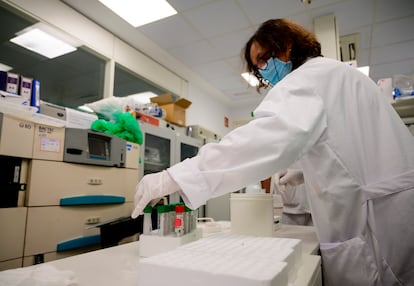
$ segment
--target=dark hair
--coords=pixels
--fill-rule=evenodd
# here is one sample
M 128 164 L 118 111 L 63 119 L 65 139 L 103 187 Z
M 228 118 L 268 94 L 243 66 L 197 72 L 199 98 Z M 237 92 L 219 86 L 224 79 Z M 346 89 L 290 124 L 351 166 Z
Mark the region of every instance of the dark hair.
M 257 88 L 258 92 L 263 87 L 267 87 L 268 83 L 261 76 L 256 66 L 254 66 L 250 57 L 250 50 L 253 42 L 257 42 L 262 47 L 273 55 L 277 55 L 281 52 L 286 52 L 288 43 L 292 43 L 291 50 L 292 71 L 301 65 L 309 58 L 321 56 L 321 46 L 314 34 L 302 26 L 288 19 L 272 19 L 263 23 L 245 45 L 244 52 L 244 56 L 247 71 L 253 73 L 259 80 L 259 85 Z

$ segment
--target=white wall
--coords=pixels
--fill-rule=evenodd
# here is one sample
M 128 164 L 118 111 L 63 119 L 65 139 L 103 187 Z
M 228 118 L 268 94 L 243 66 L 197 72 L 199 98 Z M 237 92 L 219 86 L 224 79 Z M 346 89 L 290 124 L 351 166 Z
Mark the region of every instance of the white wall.
M 188 99 L 193 102 L 186 114 L 186 121 L 187 125 L 199 125 L 212 131 L 216 133 L 221 136 L 225 135 L 231 129 L 224 126 L 224 117 L 230 117 L 228 108 L 212 96 L 205 92 L 195 85 L 190 84 L 189 85 Z

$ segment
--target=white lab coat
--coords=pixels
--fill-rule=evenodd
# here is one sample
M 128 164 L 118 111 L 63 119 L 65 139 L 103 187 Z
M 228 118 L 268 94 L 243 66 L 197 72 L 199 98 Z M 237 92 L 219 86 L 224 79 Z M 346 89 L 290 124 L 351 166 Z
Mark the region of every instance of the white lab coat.
M 309 191 L 308 197 L 314 223 L 320 243 L 325 285 L 414 285 L 414 224 L 412 219 L 414 215 L 414 139 L 386 98 L 381 97 L 379 90 L 373 81 L 355 69 L 337 61 L 320 57 L 311 59 L 288 75 L 271 89 L 254 112 L 256 119 L 224 136 L 220 143 L 205 144 L 197 156 L 169 168 L 169 173 L 182 189 L 182 196 L 186 203 L 194 208 L 206 203 L 209 198 L 237 190 L 253 182 L 259 181 L 287 168 L 299 159 Z

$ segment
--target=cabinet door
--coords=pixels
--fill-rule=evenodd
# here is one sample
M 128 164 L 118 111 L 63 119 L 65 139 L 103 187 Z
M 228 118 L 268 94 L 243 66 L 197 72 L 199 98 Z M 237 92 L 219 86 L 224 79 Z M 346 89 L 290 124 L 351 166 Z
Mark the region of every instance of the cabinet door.
M 23 255 L 24 237 L 25 233 L 26 221 L 27 208 L 23 207 L 17 208 L 0 208 L 0 227 L 1 231 L 0 238 L 0 261 L 3 261 L 17 258 L 21 258 Z
M 175 139 L 175 133 L 169 129 L 157 127 L 147 124 L 141 124 L 141 128 L 144 136 L 144 140 L 141 154 L 141 158 L 143 165 L 141 168 L 142 170 L 142 175 L 144 175 L 159 172 L 168 168 L 174 163 Z

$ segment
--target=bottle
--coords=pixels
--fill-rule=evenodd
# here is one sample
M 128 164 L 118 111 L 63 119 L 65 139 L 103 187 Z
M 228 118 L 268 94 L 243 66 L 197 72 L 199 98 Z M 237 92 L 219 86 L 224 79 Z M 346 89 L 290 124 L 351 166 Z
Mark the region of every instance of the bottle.
M 174 222 L 174 226 L 176 235 L 178 236 L 182 236 L 184 233 L 184 212 L 185 208 L 184 205 L 177 205 L 175 209 L 176 215 Z
M 143 230 L 143 234 L 146 235 L 150 235 L 152 231 L 152 221 L 151 217 L 152 213 L 152 207 L 149 205 L 144 208 L 144 213 Z

